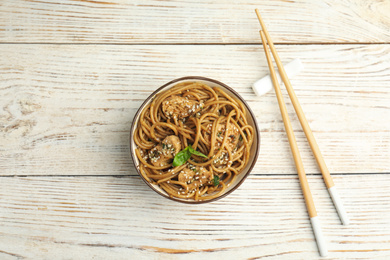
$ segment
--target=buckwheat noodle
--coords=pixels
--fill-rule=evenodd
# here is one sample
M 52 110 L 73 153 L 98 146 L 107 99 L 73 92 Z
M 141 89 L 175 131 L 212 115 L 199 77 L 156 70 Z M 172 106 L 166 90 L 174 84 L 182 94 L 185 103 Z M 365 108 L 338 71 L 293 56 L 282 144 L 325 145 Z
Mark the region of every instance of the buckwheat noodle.
M 221 88 L 209 86 L 199 82 L 185 82 L 176 85 L 168 90 L 158 93 L 148 105 L 141 112 L 134 135 L 134 141 L 136 145 L 135 152 L 140 162 L 139 170 L 143 177 L 149 182 L 160 186 L 169 196 L 183 199 L 208 200 L 218 197 L 233 183 L 249 162 L 250 152 L 254 137 L 254 130 L 247 120 L 247 111 L 241 102 L 225 93 Z M 151 151 L 167 137 L 174 135 L 180 139 L 181 151 L 190 145 L 196 150 L 204 154 L 209 158 L 193 155 L 184 165 L 172 167 L 172 159 L 165 164 L 154 165 L 150 156 Z M 184 99 L 195 104 L 192 110 L 187 111 L 189 116 L 182 117 L 174 113 L 168 114 L 164 109 L 164 102 L 168 105 L 168 99 L 173 97 L 179 99 Z M 207 174 L 208 181 L 202 183 L 198 181 L 195 187 L 192 183 L 196 183 L 196 176 L 188 181 L 181 181 L 179 176 L 187 167 L 196 171 L 201 170 Z

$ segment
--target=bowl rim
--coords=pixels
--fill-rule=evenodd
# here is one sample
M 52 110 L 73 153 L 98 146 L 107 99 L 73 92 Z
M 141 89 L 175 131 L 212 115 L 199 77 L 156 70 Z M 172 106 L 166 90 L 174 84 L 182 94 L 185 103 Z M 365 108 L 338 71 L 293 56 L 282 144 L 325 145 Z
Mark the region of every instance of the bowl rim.
M 257 162 L 260 150 L 260 133 L 257 122 L 256 117 L 254 113 L 247 102 L 232 88 L 225 84 L 217 80 L 201 76 L 185 76 L 172 80 L 158 88 L 151 94 L 150 94 L 140 106 L 134 116 L 131 127 L 129 140 L 130 146 L 130 154 L 133 161 L 134 166 L 138 174 L 145 183 L 154 191 L 161 196 L 177 202 L 188 204 L 200 204 L 212 202 L 223 198 L 230 194 L 241 186 L 253 169 Z M 242 102 L 250 114 L 253 120 L 254 124 L 254 128 L 257 135 L 256 149 L 253 161 L 245 174 L 239 182 L 233 187 L 228 191 L 220 196 L 209 200 L 202 200 L 198 201 L 192 200 L 183 200 L 178 198 L 172 197 L 160 192 L 149 182 L 142 176 L 137 165 L 137 158 L 133 151 L 135 147 L 135 144 L 133 140 L 132 134 L 135 129 L 137 123 L 135 119 L 137 118 L 142 111 L 144 105 L 148 103 L 152 98 L 162 90 L 168 86 L 185 80 L 198 80 L 209 81 L 222 86 L 227 89 L 231 92 Z

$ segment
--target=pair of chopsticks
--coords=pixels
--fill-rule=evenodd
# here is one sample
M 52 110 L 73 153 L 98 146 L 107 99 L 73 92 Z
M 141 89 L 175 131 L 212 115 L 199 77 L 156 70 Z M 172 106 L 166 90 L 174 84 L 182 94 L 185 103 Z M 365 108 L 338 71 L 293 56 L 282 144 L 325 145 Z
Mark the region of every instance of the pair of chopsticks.
M 296 140 L 287 111 L 285 103 L 281 92 L 279 83 L 273 65 L 271 55 L 269 49 L 271 50 L 279 71 L 279 73 L 282 79 L 304 132 L 320 169 L 325 183 L 340 218 L 343 224 L 347 225 L 349 222 L 347 215 L 336 189 L 332 178 L 327 167 L 302 109 L 289 80 L 269 34 L 263 21 L 258 9 L 255 9 L 256 13 L 261 26 L 260 34 L 265 53 L 267 60 L 271 78 L 274 86 L 279 106 L 292 153 L 298 174 L 300 183 L 307 209 L 309 215 L 319 251 L 321 256 L 327 256 L 327 248 L 321 229 L 313 199 L 305 173 L 301 157 Z M 266 46 L 268 41 L 269 48 Z

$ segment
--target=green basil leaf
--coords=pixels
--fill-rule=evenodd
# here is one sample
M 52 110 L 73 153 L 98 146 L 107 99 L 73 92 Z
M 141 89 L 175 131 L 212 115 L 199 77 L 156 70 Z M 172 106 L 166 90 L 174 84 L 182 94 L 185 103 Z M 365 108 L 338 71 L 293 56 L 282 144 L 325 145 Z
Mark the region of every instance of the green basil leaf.
M 178 153 L 174 158 L 173 163 L 173 167 L 179 166 L 184 164 L 190 158 L 192 154 L 200 156 L 205 158 L 209 158 L 207 156 L 200 152 L 193 149 L 191 145 L 189 145 L 183 150 Z
M 206 158 L 208 158 L 207 156 L 200 152 L 195 150 L 195 148 L 194 150 L 190 144 L 187 148 L 189 148 L 189 150 L 192 154 Z
M 220 179 L 219 176 L 215 175 L 214 176 L 213 182 L 214 186 L 218 186 L 219 184 Z
M 172 163 L 173 167 L 174 167 L 182 165 L 191 157 L 191 152 L 189 150 L 189 145 L 188 147 L 176 154 L 175 158 L 174 156 L 173 165 Z

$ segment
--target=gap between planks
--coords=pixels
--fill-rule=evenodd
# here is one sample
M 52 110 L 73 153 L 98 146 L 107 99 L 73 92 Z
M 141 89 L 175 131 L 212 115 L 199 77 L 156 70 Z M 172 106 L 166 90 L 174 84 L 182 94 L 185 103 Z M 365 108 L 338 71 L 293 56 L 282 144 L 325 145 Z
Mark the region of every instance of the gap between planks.
M 40 177 L 45 177 L 54 178 L 58 177 L 62 178 L 81 177 L 113 177 L 117 178 L 134 177 L 139 177 L 139 175 L 137 174 L 119 175 L 118 174 L 114 175 L 50 175 L 40 174 L 28 175 L 24 174 L 20 175 L 16 174 L 14 175 L 6 175 L 0 176 L 0 178 L 19 178 Z M 330 174 L 333 176 L 347 176 L 368 175 L 385 175 L 390 174 L 390 172 L 373 172 L 371 173 L 340 173 Z M 271 176 L 275 177 L 292 176 L 297 176 L 297 173 L 281 174 L 269 174 L 253 173 L 248 176 L 248 178 L 251 176 L 267 176 L 267 177 Z M 321 176 L 321 173 L 306 173 L 307 176 Z
M 120 42 L 104 43 L 99 42 L 93 43 L 80 43 L 58 42 L 0 42 L 0 46 L 3 45 L 15 44 L 16 45 L 29 45 L 27 44 L 36 45 L 81 45 L 79 46 L 88 45 L 105 45 L 109 46 L 111 45 L 140 46 L 148 45 L 153 46 L 179 45 L 185 46 L 188 45 L 219 45 L 223 46 L 228 45 L 257 45 L 261 44 L 260 39 L 258 42 L 238 43 L 240 42 L 234 43 L 219 43 L 215 42 L 205 43 L 193 43 L 189 42 L 179 43 L 172 42 L 158 43 L 150 43 L 146 42 L 136 43 L 118 43 Z M 293 45 L 385 45 L 390 44 L 390 42 L 316 42 L 294 43 L 278 42 L 274 42 L 275 45 L 286 45 L 284 46 Z

